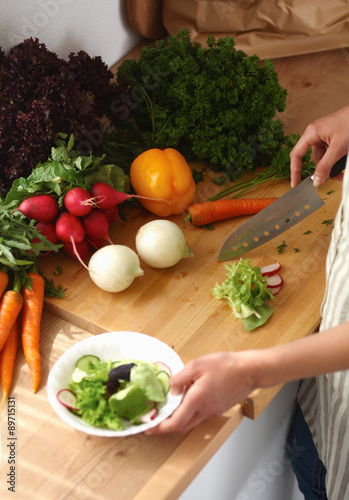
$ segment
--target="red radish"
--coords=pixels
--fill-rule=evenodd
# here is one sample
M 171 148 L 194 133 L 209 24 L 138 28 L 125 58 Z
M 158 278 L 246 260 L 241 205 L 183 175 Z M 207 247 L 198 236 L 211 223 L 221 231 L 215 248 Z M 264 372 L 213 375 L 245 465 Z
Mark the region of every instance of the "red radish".
M 104 210 L 115 206 L 131 198 L 140 198 L 144 199 L 155 200 L 153 198 L 149 198 L 137 195 L 131 195 L 117 190 L 112 186 L 106 183 L 100 182 L 93 185 L 90 191 L 90 193 L 94 203 L 99 209 Z M 154 201 L 168 201 L 166 200 L 158 200 L 158 199 Z
M 88 244 L 85 238 L 83 240 L 75 244 L 75 247 L 72 242 L 64 242 L 63 245 L 64 250 L 73 258 L 79 261 L 79 263 L 82 259 L 82 261 L 86 259 L 88 255 Z
M 106 239 L 100 239 L 88 237 L 87 240 L 88 245 L 90 248 L 97 249 L 102 248 L 105 244 Z
M 85 216 L 81 218 L 81 222 L 87 237 L 94 239 L 103 239 L 111 242 L 108 232 L 109 230 L 109 224 L 107 219 L 104 213 L 100 210 L 93 208 L 90 213 Z
M 274 274 L 270 276 L 268 276 L 266 277 L 267 285 L 268 289 L 270 287 L 277 287 L 282 285 L 283 284 L 283 280 L 280 274 Z
M 75 187 L 68 192 L 65 196 L 64 201 L 65 206 L 70 213 L 76 216 L 82 216 L 86 215 L 91 211 L 92 207 L 90 202 L 91 196 L 87 190 L 79 187 Z
M 64 406 L 70 410 L 77 410 L 76 405 L 77 398 L 75 394 L 69 389 L 61 389 L 57 394 L 57 398 L 60 403 Z
M 268 287 L 268 288 L 273 294 L 274 295 L 275 295 L 281 290 L 282 286 L 283 285 L 279 285 L 279 286 L 272 287 Z
M 18 209 L 22 214 L 31 219 L 42 222 L 52 222 L 57 218 L 59 211 L 58 203 L 57 199 L 50 195 L 43 194 L 30 197 L 25 200 L 19 205 Z
M 85 236 L 85 232 L 79 218 L 73 215 L 68 212 L 64 212 L 60 214 L 60 215 L 56 223 L 56 233 L 59 239 L 63 242 L 69 242 L 73 240 L 77 243 L 83 240 Z
M 158 411 L 156 407 L 154 407 L 146 413 L 141 416 L 140 415 L 139 421 L 142 423 L 149 423 L 153 421 L 156 417 L 158 413 Z
M 160 371 L 165 371 L 170 376 L 172 376 L 172 372 L 170 368 L 164 363 L 160 361 L 153 363 L 159 370 Z
M 260 268 L 263 277 L 264 276 L 271 276 L 276 273 L 278 273 L 281 268 L 281 266 L 280 262 L 276 262 L 276 263 L 264 266 Z
M 119 210 L 117 205 L 113 206 L 115 207 L 111 207 L 107 209 L 103 210 L 103 213 L 106 215 L 109 225 L 117 220 L 121 221 L 120 217 L 119 216 Z
M 56 244 L 59 240 L 58 236 L 57 236 L 55 228 L 56 224 L 55 222 L 43 222 L 41 221 L 36 224 L 35 228 L 51 242 L 51 243 Z M 32 243 L 37 243 L 41 241 L 38 237 L 34 239 L 33 238 Z

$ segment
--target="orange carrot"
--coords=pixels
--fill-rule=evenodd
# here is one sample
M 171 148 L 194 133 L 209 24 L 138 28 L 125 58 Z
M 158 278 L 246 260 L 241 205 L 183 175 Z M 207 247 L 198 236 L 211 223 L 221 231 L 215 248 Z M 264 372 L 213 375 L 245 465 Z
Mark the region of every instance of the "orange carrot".
M 22 325 L 21 332 L 22 344 L 25 357 L 31 373 L 32 383 L 32 387 L 34 394 L 37 390 L 41 379 L 41 359 L 39 347 L 40 329 L 43 306 L 44 298 L 44 291 L 45 283 L 43 277 L 37 273 L 30 273 L 27 275 L 31 278 L 32 284 L 30 289 L 27 285 L 22 287 L 22 294 L 24 300 L 22 314 Z
M 0 359 L 0 377 L 2 390 L 3 392 L 1 404 L 0 406 L 2 407 L 7 398 L 9 394 L 12 382 L 14 365 L 18 346 L 19 330 L 19 320 L 18 317 L 13 327 L 1 352 Z
M 0 298 L 3 295 L 7 287 L 9 280 L 8 275 L 5 271 L 1 270 L 0 271 Z
M 22 308 L 23 302 L 23 298 L 20 292 L 15 289 L 11 290 L 7 290 L 2 297 L 0 303 L 0 351 L 2 350 L 6 342 L 11 330 L 17 319 Z
M 191 205 L 188 209 L 189 214 L 185 221 L 190 220 L 195 226 L 201 226 L 235 217 L 247 215 L 252 215 L 257 213 L 276 200 L 277 198 L 247 198 L 243 199 L 227 199 L 203 202 Z

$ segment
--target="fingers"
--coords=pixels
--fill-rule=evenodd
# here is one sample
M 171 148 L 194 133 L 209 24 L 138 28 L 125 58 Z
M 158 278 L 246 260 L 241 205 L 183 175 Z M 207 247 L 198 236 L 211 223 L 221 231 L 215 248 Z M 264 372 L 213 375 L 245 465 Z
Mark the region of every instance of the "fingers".
M 300 181 L 301 177 L 302 165 L 302 161 L 309 148 L 313 147 L 313 152 L 316 148 L 318 156 L 320 154 L 320 150 L 326 147 L 323 141 L 318 137 L 314 127 L 308 126 L 304 133 L 297 143 L 294 147 L 290 154 L 291 170 L 291 186 L 293 187 L 297 185 Z
M 192 383 L 193 377 L 194 376 L 191 370 L 190 371 L 188 365 L 186 365 L 182 370 L 175 375 L 171 377 L 170 381 L 171 387 L 171 393 L 174 395 L 178 395 L 182 393 L 185 389 L 187 387 Z
M 314 179 L 313 177 L 314 186 L 318 187 L 322 185 L 328 178 L 332 167 L 346 152 L 346 148 L 340 147 L 335 143 L 331 143 L 331 144 L 318 162 L 314 174 Z
M 194 361 L 185 366 L 185 368 L 174 377 L 173 380 L 176 389 L 185 385 L 187 389 L 180 405 L 170 417 L 162 422 L 156 427 L 148 431 L 147 434 L 156 434 L 173 432 L 186 433 L 207 418 L 216 414 L 217 405 L 214 402 L 214 395 L 215 391 L 209 382 L 210 378 L 195 371 L 195 365 L 198 361 Z
M 204 420 L 207 417 L 198 411 L 198 405 L 195 400 L 195 395 L 192 393 L 195 392 L 195 387 L 193 384 L 187 391 L 180 405 L 171 416 L 162 422 L 156 427 L 146 431 L 146 434 L 151 435 L 176 432 L 179 433 L 186 433 Z
M 349 122 L 349 107 L 346 107 L 328 116 L 315 121 L 306 128 L 304 133 L 295 146 L 290 154 L 291 166 L 291 186 L 293 187 L 298 184 L 301 178 L 302 159 L 310 147 L 312 148 L 312 158 L 316 165 L 313 180 L 314 186 L 318 187 L 324 183 L 328 178 L 333 165 L 348 152 L 349 140 L 348 132 Z

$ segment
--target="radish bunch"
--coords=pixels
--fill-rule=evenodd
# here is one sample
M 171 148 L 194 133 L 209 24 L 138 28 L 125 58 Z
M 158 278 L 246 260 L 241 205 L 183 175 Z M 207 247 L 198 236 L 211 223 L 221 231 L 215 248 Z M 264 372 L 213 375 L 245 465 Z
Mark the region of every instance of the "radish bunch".
M 267 282 L 267 288 L 275 295 L 280 291 L 283 284 L 283 280 L 279 272 L 281 268 L 280 262 L 276 262 L 276 263 L 264 266 L 260 268 L 263 277 L 265 277 Z
M 89 248 L 98 249 L 102 247 L 106 241 L 112 243 L 109 236 L 109 225 L 119 219 L 118 206 L 123 201 L 136 196 L 120 192 L 106 183 L 100 182 L 92 186 L 90 192 L 86 189 L 79 187 L 75 187 L 68 191 L 64 198 L 64 210 L 60 211 L 57 198 L 48 194 L 35 195 L 24 200 L 17 209 L 30 219 L 37 221 L 37 227 L 51 242 L 56 244 L 61 243 L 68 254 L 79 260 L 83 260 L 87 257 Z

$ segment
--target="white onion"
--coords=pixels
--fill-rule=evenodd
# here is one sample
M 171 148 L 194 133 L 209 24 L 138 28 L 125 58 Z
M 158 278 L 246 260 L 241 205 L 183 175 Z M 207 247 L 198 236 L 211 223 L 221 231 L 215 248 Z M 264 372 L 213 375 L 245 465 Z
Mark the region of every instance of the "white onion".
M 122 245 L 108 245 L 96 251 L 92 256 L 89 262 L 88 268 L 90 277 L 95 284 L 102 289 L 109 292 L 117 292 L 122 291 L 129 287 L 137 276 L 142 276 L 145 272 L 141 269 L 139 259 L 136 253 L 129 247 Z
M 193 254 L 187 246 L 183 232 L 176 224 L 168 220 L 161 219 L 152 221 L 142 226 L 139 230 L 136 236 L 136 245 L 137 253 L 144 262 L 150 266 L 156 268 L 165 268 L 170 267 L 176 264 L 183 258 L 193 256 Z

